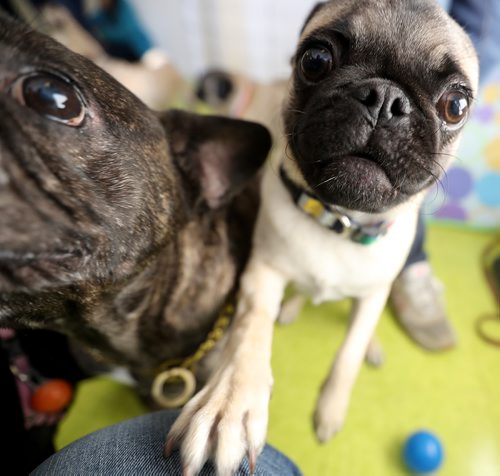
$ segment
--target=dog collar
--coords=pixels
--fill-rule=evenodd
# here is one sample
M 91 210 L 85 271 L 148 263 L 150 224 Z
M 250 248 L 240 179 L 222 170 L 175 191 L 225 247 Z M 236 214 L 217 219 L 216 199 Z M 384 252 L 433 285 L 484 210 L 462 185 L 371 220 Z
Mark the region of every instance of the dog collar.
M 162 408 L 177 408 L 186 404 L 194 394 L 196 389 L 195 367 L 215 346 L 224 335 L 225 330 L 227 329 L 235 312 L 235 306 L 232 297 L 220 313 L 211 331 L 193 354 L 185 358 L 173 359 L 164 362 L 154 370 L 155 377 L 152 384 L 150 393 L 155 402 Z M 181 388 L 180 393 L 173 392 L 169 391 L 169 387 L 177 388 Z
M 235 298 L 232 294 L 219 314 L 212 328 L 205 339 L 198 347 L 194 353 L 186 357 L 168 359 L 152 369 L 147 369 L 138 372 L 144 377 L 152 380 L 150 395 L 155 403 L 161 408 L 178 408 L 187 403 L 196 391 L 196 380 L 195 376 L 196 366 L 215 346 L 222 338 L 235 313 Z M 85 346 L 85 352 L 98 362 L 110 365 L 120 365 L 105 356 L 99 351 Z
M 291 180 L 286 173 L 282 165 L 280 168 L 280 175 L 283 182 L 291 196 L 296 206 L 313 218 L 324 227 L 329 229 L 340 235 L 344 236 L 354 242 L 363 245 L 370 245 L 377 241 L 380 237 L 385 235 L 393 222 L 382 221 L 367 225 L 359 224 L 347 215 L 340 212 L 330 205 L 324 203 L 311 193 L 306 191 Z

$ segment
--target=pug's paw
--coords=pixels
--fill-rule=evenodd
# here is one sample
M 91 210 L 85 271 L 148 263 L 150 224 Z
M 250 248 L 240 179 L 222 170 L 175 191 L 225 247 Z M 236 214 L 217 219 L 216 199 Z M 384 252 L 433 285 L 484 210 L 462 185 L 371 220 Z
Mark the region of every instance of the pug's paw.
M 316 405 L 314 416 L 314 426 L 317 439 L 321 443 L 325 443 L 332 438 L 335 434 L 339 432 L 344 423 L 347 412 L 348 404 L 348 399 L 341 392 L 337 391 L 333 386 L 325 385 L 322 389 L 320 396 Z
M 187 404 L 170 430 L 165 447 L 166 457 L 176 446 L 180 447 L 184 475 L 196 475 L 202 468 L 207 459 L 212 459 L 219 475 L 229 476 L 235 473 L 246 454 L 251 472 L 254 472 L 257 458 L 264 446 L 267 432 L 268 407 L 272 384 L 272 377 L 270 367 L 264 372 L 256 370 L 255 360 L 250 357 L 247 363 L 241 364 L 236 361 L 226 363 L 224 367 L 214 374 L 208 384 Z
M 284 302 L 283 302 L 277 319 L 279 324 L 286 325 L 293 323 L 298 317 L 304 306 L 306 302 L 306 297 L 300 294 L 296 294 Z
M 367 348 L 365 356 L 365 360 L 367 364 L 373 367 L 381 367 L 384 362 L 384 353 L 381 345 L 377 339 L 373 337 L 370 342 Z

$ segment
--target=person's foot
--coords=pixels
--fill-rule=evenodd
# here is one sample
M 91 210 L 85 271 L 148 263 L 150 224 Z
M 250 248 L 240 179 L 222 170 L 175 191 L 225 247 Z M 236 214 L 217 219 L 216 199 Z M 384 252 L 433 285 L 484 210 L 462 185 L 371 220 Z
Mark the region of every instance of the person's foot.
M 424 261 L 413 264 L 404 269 L 393 284 L 390 297 L 393 308 L 399 322 L 412 339 L 427 350 L 436 351 L 447 349 L 456 345 L 456 335 L 448 321 L 442 296 L 443 288 L 441 283 L 434 278 L 432 271 L 428 262 Z

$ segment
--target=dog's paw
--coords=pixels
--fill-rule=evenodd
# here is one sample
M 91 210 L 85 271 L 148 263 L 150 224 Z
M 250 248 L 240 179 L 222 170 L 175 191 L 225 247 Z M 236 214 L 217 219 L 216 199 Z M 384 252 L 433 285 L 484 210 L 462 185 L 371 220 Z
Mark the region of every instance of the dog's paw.
M 250 361 L 243 367 L 233 362 L 215 374 L 207 386 L 194 397 L 185 407 L 171 429 L 165 447 L 165 453 L 167 457 L 174 447 L 180 446 L 184 475 L 195 475 L 200 471 L 207 459 L 211 458 L 219 475 L 230 476 L 237 470 L 246 453 L 251 471 L 255 469 L 256 459 L 264 447 L 267 430 L 269 400 L 272 384 L 271 369 L 264 374 L 253 371 Z
M 306 302 L 306 298 L 300 294 L 295 294 L 295 295 L 283 302 L 282 306 L 279 313 L 277 320 L 279 324 L 285 325 L 293 323 L 297 318 Z
M 344 415 L 336 415 L 333 413 L 328 414 L 324 413 L 317 408 L 314 415 L 314 427 L 316 436 L 319 442 L 323 444 L 327 442 L 337 434 L 341 429 L 344 423 Z
M 365 360 L 367 364 L 373 367 L 379 367 L 383 365 L 384 361 L 384 355 L 382 347 L 377 339 L 374 336 L 370 341 L 370 342 L 367 348 L 365 356 Z
M 322 390 L 316 406 L 313 420 L 316 437 L 320 443 L 325 443 L 338 433 L 341 429 L 344 423 L 348 405 L 348 401 L 338 392 L 333 388 L 325 385 Z

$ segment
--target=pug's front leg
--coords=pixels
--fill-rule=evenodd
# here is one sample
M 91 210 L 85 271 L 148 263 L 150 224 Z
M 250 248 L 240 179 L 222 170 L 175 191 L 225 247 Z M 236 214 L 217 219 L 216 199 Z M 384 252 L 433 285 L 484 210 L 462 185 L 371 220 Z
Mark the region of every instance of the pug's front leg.
M 168 435 L 165 449 L 167 456 L 174 446 L 180 445 L 184 476 L 198 474 L 207 459 L 212 457 L 218 474 L 231 475 L 236 471 L 246 452 L 252 472 L 255 467 L 256 460 L 265 443 L 267 429 L 269 400 L 272 386 L 271 353 L 273 326 L 279 310 L 285 284 L 283 276 L 257 259 L 253 259 L 249 264 L 242 278 L 237 310 L 224 350 L 220 368 L 215 371 L 207 384 L 184 408 Z
M 351 323 L 344 341 L 335 359 L 329 374 L 321 389 L 314 416 L 314 423 L 317 437 L 320 442 L 324 443 L 340 430 L 345 420 L 353 386 L 355 382 L 361 365 L 388 297 L 390 287 L 384 286 L 369 296 L 355 300 L 351 314 Z

